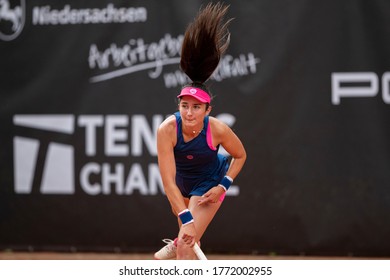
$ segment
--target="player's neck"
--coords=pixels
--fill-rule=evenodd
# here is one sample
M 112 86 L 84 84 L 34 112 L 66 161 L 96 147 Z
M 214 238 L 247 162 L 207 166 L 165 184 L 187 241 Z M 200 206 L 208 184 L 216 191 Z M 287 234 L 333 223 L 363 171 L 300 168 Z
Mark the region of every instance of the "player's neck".
M 186 139 L 192 139 L 196 137 L 201 133 L 203 129 L 203 125 L 200 127 L 183 127 L 182 129 L 183 135 L 184 135 Z

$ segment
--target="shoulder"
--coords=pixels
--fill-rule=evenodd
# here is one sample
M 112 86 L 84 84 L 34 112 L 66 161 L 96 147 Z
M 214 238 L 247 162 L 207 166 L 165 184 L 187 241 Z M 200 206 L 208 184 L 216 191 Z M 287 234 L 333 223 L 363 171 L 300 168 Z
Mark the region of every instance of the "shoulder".
M 167 155 L 172 152 L 173 147 L 175 146 L 177 141 L 176 122 L 176 118 L 174 115 L 170 115 L 172 116 L 167 117 L 159 126 L 157 130 L 157 152 L 159 157 L 164 157 L 162 156 Z
M 209 116 L 209 121 L 212 131 L 219 134 L 219 133 L 223 133 L 230 129 L 225 123 L 218 119 L 214 117 Z
M 209 119 L 210 126 L 212 137 L 213 135 L 214 142 L 215 144 L 213 145 L 217 145 L 222 142 L 223 142 L 225 138 L 229 135 L 230 135 L 231 130 L 229 126 L 225 123 L 218 119 L 210 116 Z
M 172 115 L 168 117 L 159 125 L 157 132 L 157 137 L 163 139 L 169 139 L 174 140 L 176 137 L 176 130 L 177 132 L 176 123 L 176 119 L 175 115 Z
M 172 130 L 176 131 L 176 119 L 175 115 L 172 115 L 168 117 L 159 125 L 158 131 L 165 132 L 174 131 Z

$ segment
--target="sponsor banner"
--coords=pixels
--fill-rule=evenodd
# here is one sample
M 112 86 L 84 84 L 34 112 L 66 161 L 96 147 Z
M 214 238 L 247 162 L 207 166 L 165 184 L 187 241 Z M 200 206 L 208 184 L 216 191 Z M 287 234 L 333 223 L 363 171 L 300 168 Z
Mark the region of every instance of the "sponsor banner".
M 177 93 L 189 80 L 179 68 L 181 45 L 185 28 L 205 1 L 126 1 L 51 1 L 0 0 L 0 143 L 1 147 L 0 194 L 0 249 L 32 250 L 154 251 L 163 245 L 161 238 L 176 238 L 178 220 L 172 215 L 162 184 L 157 163 L 156 130 L 160 123 L 177 109 Z M 390 214 L 390 169 L 388 120 L 390 116 L 390 62 L 388 58 L 390 19 L 386 0 L 375 0 L 365 4 L 340 1 L 319 3 L 270 1 L 266 2 L 250 1 L 246 3 L 231 1 L 228 15 L 235 18 L 230 27 L 232 43 L 209 82 L 214 97 L 212 115 L 227 123 L 242 139 L 248 154 L 248 160 L 242 172 L 229 190 L 227 199 L 202 239 L 205 252 L 286 254 L 389 255 Z
M 60 138 L 54 136 L 50 137 L 50 142 L 43 144 L 39 139 L 17 136 L 13 137 L 14 185 L 15 194 L 29 194 L 33 192 L 33 187 L 38 187 L 41 194 L 71 195 L 75 194 L 77 185 L 86 195 L 131 195 L 135 192 L 145 195 L 163 194 L 164 192 L 156 159 L 157 154 L 156 145 L 156 134 L 158 126 L 162 123 L 164 116 L 160 115 L 153 116 L 150 124 L 144 115 L 134 115 L 130 117 L 125 115 L 82 115 L 78 116 L 70 115 L 14 115 L 13 122 L 15 126 L 33 129 L 43 132 L 53 132 L 71 136 L 79 139 L 75 146 L 53 141 Z M 44 159 L 42 173 L 37 172 L 38 154 L 41 154 Z M 149 157 L 151 161 L 147 163 L 147 168 L 143 169 L 141 162 L 136 162 L 137 157 L 143 161 Z M 227 195 L 237 195 L 238 186 L 234 186 Z M 41 181 L 37 186 L 33 185 L 36 176 L 41 177 Z M 129 157 L 133 159 L 130 166 L 128 161 Z M 222 116 L 222 120 L 228 120 L 227 116 Z M 102 132 L 104 137 L 97 137 Z M 115 158 L 115 163 L 110 162 Z

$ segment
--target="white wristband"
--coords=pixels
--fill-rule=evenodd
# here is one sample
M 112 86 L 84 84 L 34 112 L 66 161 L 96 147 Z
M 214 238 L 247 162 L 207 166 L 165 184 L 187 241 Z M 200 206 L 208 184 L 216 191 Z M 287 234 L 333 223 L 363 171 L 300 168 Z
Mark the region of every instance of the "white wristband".
M 226 187 L 221 184 L 218 184 L 218 186 L 223 188 L 225 192 L 227 191 Z

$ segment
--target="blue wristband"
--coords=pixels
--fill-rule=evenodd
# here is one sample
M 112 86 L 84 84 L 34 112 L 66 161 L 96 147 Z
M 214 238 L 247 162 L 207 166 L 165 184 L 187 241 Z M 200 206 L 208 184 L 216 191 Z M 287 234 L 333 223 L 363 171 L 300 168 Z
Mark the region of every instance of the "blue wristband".
M 191 213 L 188 209 L 185 210 L 179 213 L 179 215 L 178 215 L 182 223 L 182 225 L 185 225 L 194 222 L 193 217 Z
M 224 177 L 219 184 L 219 185 L 223 186 L 226 191 L 228 190 L 231 185 L 233 181 L 232 178 L 231 178 L 228 176 L 224 176 Z

